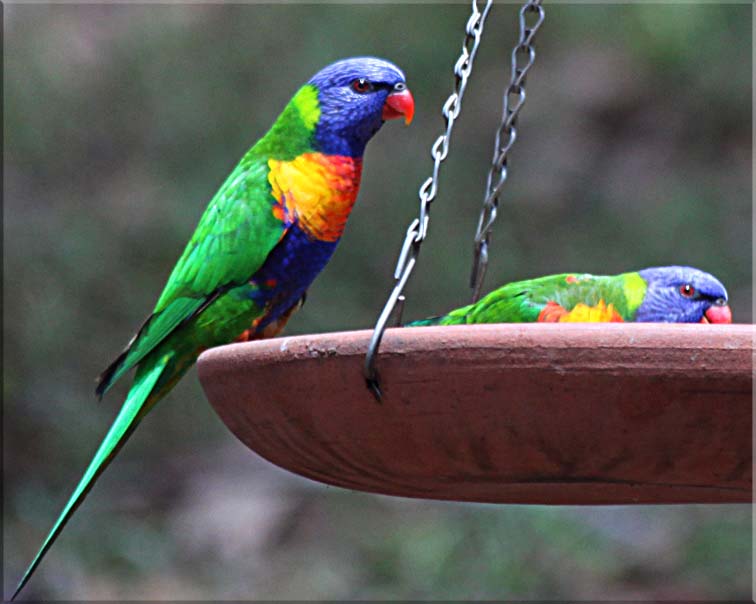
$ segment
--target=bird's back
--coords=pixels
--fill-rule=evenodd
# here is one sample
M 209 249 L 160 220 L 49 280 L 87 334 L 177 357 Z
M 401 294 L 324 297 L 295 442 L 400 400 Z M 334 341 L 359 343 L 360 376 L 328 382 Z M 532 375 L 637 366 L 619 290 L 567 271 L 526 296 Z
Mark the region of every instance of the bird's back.
M 493 291 L 476 303 L 456 309 L 445 315 L 414 322 L 411 326 L 448 325 L 484 323 L 507 323 L 569 321 L 632 321 L 637 306 L 635 299 L 642 299 L 644 284 L 636 272 L 613 276 L 596 276 L 588 274 L 565 273 L 509 283 Z

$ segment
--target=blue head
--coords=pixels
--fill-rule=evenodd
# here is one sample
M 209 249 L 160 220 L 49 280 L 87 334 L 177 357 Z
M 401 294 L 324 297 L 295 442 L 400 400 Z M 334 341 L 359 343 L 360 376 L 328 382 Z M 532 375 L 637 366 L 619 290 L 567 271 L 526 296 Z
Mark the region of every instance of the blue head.
M 398 67 L 388 61 L 371 57 L 360 57 L 341 60 L 326 67 L 317 73 L 308 83 L 317 87 L 320 110 L 320 119 L 315 130 L 314 141 L 315 150 L 323 153 L 359 157 L 363 155 L 365 145 L 387 119 L 402 117 L 409 123 L 414 113 L 414 101 L 406 85 L 404 74 Z
M 728 294 L 722 283 L 710 274 L 691 267 L 674 266 L 649 268 L 639 271 L 639 275 L 647 282 L 647 289 L 644 299 L 637 311 L 635 321 L 646 322 L 731 323 L 731 312 L 728 304 Z

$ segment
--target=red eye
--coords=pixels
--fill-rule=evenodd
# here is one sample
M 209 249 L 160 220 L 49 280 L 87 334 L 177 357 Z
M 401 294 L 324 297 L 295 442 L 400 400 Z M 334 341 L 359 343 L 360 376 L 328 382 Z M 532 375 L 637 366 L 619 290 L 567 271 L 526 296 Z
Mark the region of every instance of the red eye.
M 371 91 L 373 87 L 371 83 L 367 79 L 363 78 L 355 79 L 351 84 L 352 89 L 356 92 L 362 94 Z
M 696 291 L 694 287 L 689 284 L 685 284 L 680 287 L 679 291 L 682 296 L 687 298 L 691 298 L 695 295 Z

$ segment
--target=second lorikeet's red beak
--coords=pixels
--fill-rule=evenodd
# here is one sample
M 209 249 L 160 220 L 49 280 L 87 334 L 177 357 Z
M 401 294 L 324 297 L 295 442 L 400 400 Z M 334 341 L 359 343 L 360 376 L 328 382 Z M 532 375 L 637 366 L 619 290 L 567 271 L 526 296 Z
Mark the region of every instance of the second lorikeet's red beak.
M 382 119 L 385 120 L 395 119 L 404 116 L 405 120 L 405 124 L 409 125 L 413 119 L 414 111 L 414 100 L 412 95 L 406 87 L 396 88 L 389 94 L 384 104 L 382 112 Z
M 704 316 L 701 320 L 701 323 L 732 323 L 732 313 L 730 307 L 727 305 L 715 305 L 710 307 L 705 311 Z

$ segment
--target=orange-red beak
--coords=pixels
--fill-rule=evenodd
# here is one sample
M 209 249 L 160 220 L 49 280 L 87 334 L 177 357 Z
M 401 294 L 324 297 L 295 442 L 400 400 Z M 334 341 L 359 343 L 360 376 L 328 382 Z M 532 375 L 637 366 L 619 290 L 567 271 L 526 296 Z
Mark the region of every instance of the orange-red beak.
M 395 119 L 404 116 L 405 120 L 405 124 L 409 125 L 413 119 L 414 111 L 414 100 L 409 90 L 406 88 L 400 91 L 396 91 L 389 94 L 384 104 L 382 112 L 382 119 L 385 120 Z
M 701 320 L 701 323 L 722 323 L 720 324 L 732 323 L 732 313 L 730 307 L 727 305 L 715 305 L 710 307 L 705 311 L 704 316 Z

